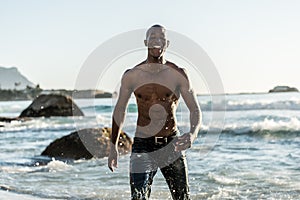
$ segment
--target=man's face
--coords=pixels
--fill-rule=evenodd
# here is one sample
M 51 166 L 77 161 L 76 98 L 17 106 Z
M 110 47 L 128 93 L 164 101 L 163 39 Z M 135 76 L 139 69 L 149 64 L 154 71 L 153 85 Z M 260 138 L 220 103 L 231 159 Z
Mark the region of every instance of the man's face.
M 166 38 L 165 31 L 163 28 L 157 27 L 153 27 L 149 29 L 146 40 L 145 39 L 145 44 L 148 48 L 149 53 L 154 57 L 159 57 L 163 55 L 168 45 L 168 42 Z

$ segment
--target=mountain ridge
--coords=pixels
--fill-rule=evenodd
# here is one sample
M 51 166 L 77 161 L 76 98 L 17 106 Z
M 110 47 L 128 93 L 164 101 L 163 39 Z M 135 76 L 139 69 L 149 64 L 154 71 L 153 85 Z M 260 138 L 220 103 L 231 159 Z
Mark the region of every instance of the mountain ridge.
M 11 67 L 7 68 L 7 67 L 0 66 L 0 89 L 5 89 L 12 90 L 14 89 L 18 90 L 22 90 L 27 88 L 27 86 L 31 87 L 35 87 L 35 84 L 28 80 L 28 78 L 26 77 L 19 71 L 17 67 Z

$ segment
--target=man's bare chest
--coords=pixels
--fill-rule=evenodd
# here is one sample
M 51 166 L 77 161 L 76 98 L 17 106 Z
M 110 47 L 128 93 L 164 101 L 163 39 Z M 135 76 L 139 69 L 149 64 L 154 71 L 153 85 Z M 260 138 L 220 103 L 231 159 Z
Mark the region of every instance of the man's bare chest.
M 177 77 L 174 77 L 172 73 L 171 73 L 167 70 L 166 70 L 159 73 L 151 73 L 145 72 L 139 73 L 138 77 L 137 75 L 137 80 L 133 81 L 135 82 L 134 87 L 134 91 L 140 88 L 142 88 L 143 91 L 148 92 L 156 92 L 163 91 L 161 92 L 174 91 L 178 86 L 178 82 L 176 78 Z

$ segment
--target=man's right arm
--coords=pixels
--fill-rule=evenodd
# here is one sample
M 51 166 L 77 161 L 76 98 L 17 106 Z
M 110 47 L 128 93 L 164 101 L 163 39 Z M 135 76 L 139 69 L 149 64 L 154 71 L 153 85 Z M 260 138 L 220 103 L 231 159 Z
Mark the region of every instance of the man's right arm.
M 126 110 L 128 102 L 132 92 L 132 88 L 130 83 L 131 79 L 128 74 L 128 72 L 125 72 L 122 78 L 120 91 L 119 92 L 119 97 L 113 113 L 112 124 L 112 131 L 111 138 L 110 153 L 108 159 L 108 166 L 111 171 L 114 171 L 114 167 L 117 167 L 118 159 L 118 143 L 119 137 L 125 118 Z

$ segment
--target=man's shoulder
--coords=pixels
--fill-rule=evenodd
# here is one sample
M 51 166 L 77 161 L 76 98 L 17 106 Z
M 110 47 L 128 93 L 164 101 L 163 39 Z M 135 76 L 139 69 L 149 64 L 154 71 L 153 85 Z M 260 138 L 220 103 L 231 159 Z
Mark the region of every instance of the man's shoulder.
M 143 61 L 133 67 L 133 69 L 145 64 L 146 64 L 146 60 Z
M 127 69 L 124 73 L 125 74 L 131 74 L 135 72 L 136 70 L 137 69 L 142 65 L 146 63 L 146 61 L 142 61 L 142 62 L 136 65 L 132 68 Z
M 142 65 L 146 62 L 144 61 L 136 65 L 132 68 L 129 68 L 125 70 L 122 76 L 122 79 L 127 82 L 130 82 L 137 78 L 139 75 L 139 71 L 141 70 L 137 70 L 140 68 L 138 67 Z
M 168 61 L 167 61 L 166 65 L 177 71 L 181 74 L 186 78 L 189 78 L 187 76 L 187 72 L 185 68 L 182 68 L 180 67 L 176 64 L 172 62 Z

